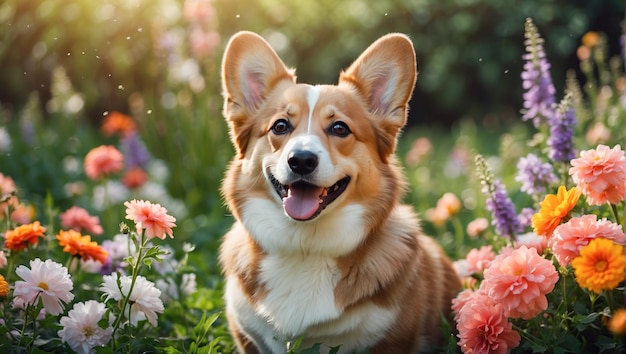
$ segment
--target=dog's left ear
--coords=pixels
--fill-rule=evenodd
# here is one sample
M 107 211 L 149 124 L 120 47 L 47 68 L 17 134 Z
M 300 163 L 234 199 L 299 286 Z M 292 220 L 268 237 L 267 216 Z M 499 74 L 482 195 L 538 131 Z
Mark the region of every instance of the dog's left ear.
M 377 40 L 360 55 L 348 69 L 341 73 L 339 80 L 339 84 L 349 84 L 355 87 L 366 100 L 371 113 L 380 120 L 381 126 L 393 141 L 389 147 L 393 151 L 395 147 L 395 138 L 406 122 L 408 110 L 408 104 L 416 81 L 417 73 L 415 54 L 412 43 L 408 37 L 402 34 L 388 34 Z

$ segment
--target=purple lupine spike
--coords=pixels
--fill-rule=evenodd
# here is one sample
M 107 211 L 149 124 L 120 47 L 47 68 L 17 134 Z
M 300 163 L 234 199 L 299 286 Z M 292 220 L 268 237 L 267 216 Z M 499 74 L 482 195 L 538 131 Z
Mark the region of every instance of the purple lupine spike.
M 564 99 L 561 102 L 553 119 L 549 122 L 550 126 L 550 135 L 547 141 L 547 145 L 550 147 L 549 158 L 557 162 L 568 162 L 577 157 L 573 142 L 574 129 L 576 124 L 575 112 L 571 105 L 572 95 L 568 93 Z
M 479 177 L 483 186 L 482 190 L 488 197 L 486 203 L 486 207 L 492 214 L 492 224 L 499 235 L 503 237 L 508 237 L 512 239 L 523 231 L 523 227 L 518 218 L 514 206 L 507 193 L 503 185 L 499 180 L 495 179 L 490 169 L 481 155 L 477 155 L 475 160 Z
M 555 95 L 556 91 L 549 72 L 550 64 L 547 60 L 543 45 L 543 40 L 537 30 L 531 19 L 527 19 L 525 25 L 525 43 L 527 52 L 523 57 L 525 63 L 521 75 L 524 92 L 523 97 L 522 121 L 533 120 L 533 125 L 537 128 L 543 122 L 549 121 L 554 116 L 555 102 Z
M 533 196 L 538 196 L 546 192 L 547 186 L 558 181 L 557 177 L 554 173 L 552 165 L 544 162 L 535 155 L 531 153 L 524 157 L 520 158 L 517 165 L 518 173 L 514 180 L 522 184 L 521 191 Z

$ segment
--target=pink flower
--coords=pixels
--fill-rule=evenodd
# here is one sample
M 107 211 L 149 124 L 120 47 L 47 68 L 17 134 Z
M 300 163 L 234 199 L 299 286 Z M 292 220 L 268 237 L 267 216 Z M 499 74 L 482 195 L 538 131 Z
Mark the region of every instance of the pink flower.
M 497 256 L 488 268 L 484 272 L 484 280 L 482 285 L 489 297 L 502 306 L 506 314 L 513 318 L 531 319 L 547 308 L 547 299 L 545 295 L 552 291 L 558 279 L 558 274 L 552 262 L 540 256 L 535 249 L 523 246 L 507 254 Z
M 91 234 L 99 235 L 103 233 L 103 229 L 97 216 L 93 216 L 89 215 L 88 211 L 80 207 L 74 206 L 64 212 L 60 215 L 61 221 L 61 226 L 65 229 L 72 229 L 78 231 L 84 231 Z
M 123 154 L 113 146 L 102 145 L 89 151 L 85 157 L 84 164 L 85 171 L 88 177 L 93 180 L 121 171 L 123 167 Z
M 514 243 L 515 248 L 519 248 L 523 245 L 529 248 L 535 248 L 538 254 L 542 254 L 545 249 L 548 245 L 548 238 L 540 236 L 533 232 L 529 232 L 521 235 L 517 235 L 516 239 Z
M 459 199 L 453 193 L 447 192 L 437 201 L 436 209 L 442 209 L 446 210 L 449 216 L 457 215 L 461 207 L 461 203 Z
M 139 200 L 131 200 L 133 201 L 123 203 L 127 207 L 126 212 L 126 219 L 132 220 L 136 224 L 138 232 L 145 230 L 147 238 L 152 238 L 157 237 L 163 240 L 168 235 L 173 239 L 172 231 L 172 227 L 177 226 L 173 223 L 177 220 L 174 217 L 167 214 L 167 210 L 159 204 L 153 204 L 148 201 Z
M 31 223 L 34 219 L 36 215 L 36 211 L 33 205 L 19 204 L 14 206 L 14 210 L 11 214 L 11 219 L 18 224 L 27 224 Z
M 0 173 L 0 212 L 7 213 L 9 205 L 14 206 L 19 203 L 17 198 L 15 195 L 11 196 L 11 194 L 17 193 L 17 189 L 14 181 L 11 177 L 3 175 L 4 174 Z
M 468 236 L 473 239 L 478 237 L 481 234 L 487 229 L 489 225 L 489 221 L 485 218 L 480 218 L 474 219 L 474 220 L 468 223 L 466 233 L 467 231 Z
M 10 177 L 0 173 L 0 200 L 7 198 L 10 194 L 15 192 L 17 191 L 16 186 L 14 180 Z
M 467 303 L 471 301 L 475 293 L 474 289 L 465 289 L 459 293 L 456 298 L 452 299 L 452 310 L 454 314 L 454 320 L 458 320 L 460 313 L 462 309 Z
M 483 246 L 479 249 L 473 249 L 468 253 L 466 257 L 467 263 L 467 270 L 471 273 L 479 273 L 485 270 L 490 264 L 496 256 L 492 249 L 491 245 L 487 246 Z
M 569 173 L 582 192 L 587 198 L 587 202 L 591 205 L 601 205 L 607 202 L 614 204 L 619 204 L 624 198 L 625 193 L 626 167 L 626 156 L 620 145 L 617 145 L 612 149 L 605 145 L 599 145 L 596 149 L 581 151 L 580 158 L 571 160 L 572 167 L 569 169 Z
M 472 295 L 461 309 L 457 321 L 457 327 L 459 340 L 458 344 L 464 353 L 481 354 L 493 353 L 498 354 L 505 354 L 510 349 L 517 347 L 521 339 L 519 333 L 512 329 L 512 325 L 507 318 L 503 306 L 489 297 L 483 291 L 478 291 Z
M 567 223 L 560 225 L 556 228 L 548 244 L 561 266 L 566 266 L 570 264 L 572 260 L 579 255 L 580 249 L 588 244 L 592 239 L 601 237 L 613 240 L 615 243 L 623 245 L 626 243 L 626 236 L 622 230 L 621 226 L 606 219 L 597 220 L 595 213 L 578 217 L 571 218 Z

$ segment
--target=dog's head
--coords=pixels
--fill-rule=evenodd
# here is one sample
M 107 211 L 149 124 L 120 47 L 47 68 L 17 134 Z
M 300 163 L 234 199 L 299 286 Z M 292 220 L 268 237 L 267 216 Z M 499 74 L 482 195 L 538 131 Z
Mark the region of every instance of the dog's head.
M 362 213 L 363 223 L 385 216 L 399 197 L 403 188 L 403 180 L 393 157 L 398 134 L 406 121 L 409 101 L 417 76 L 414 50 L 410 40 L 402 34 L 386 35 L 375 42 L 346 70 L 340 74 L 338 85 L 318 85 L 298 84 L 293 70 L 287 68 L 275 52 L 263 38 L 251 32 L 241 32 L 232 37 L 224 54 L 222 70 L 223 93 L 225 98 L 224 114 L 229 124 L 231 137 L 237 154 L 232 163 L 222 190 L 231 209 L 237 218 L 242 219 L 242 213 L 250 199 L 262 199 L 269 202 L 266 208 L 280 208 L 284 222 L 316 222 L 343 208 L 356 205 L 369 211 Z

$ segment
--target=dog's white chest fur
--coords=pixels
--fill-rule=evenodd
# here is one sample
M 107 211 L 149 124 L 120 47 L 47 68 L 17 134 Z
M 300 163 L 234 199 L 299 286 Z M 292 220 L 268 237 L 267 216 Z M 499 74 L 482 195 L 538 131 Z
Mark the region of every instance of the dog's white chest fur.
M 340 311 L 335 307 L 334 294 L 334 289 L 340 275 L 334 261 L 327 257 L 311 255 L 307 256 L 293 255 L 291 256 L 268 256 L 261 263 L 260 279 L 267 290 L 267 295 L 258 307 L 259 314 L 266 318 L 277 331 L 289 337 L 293 337 L 304 333 L 309 326 L 339 317 Z
M 227 304 L 239 323 L 260 348 L 261 352 L 274 353 L 286 352 L 287 344 L 305 336 L 301 349 L 305 349 L 317 343 L 324 343 L 323 351 L 333 346 L 341 346 L 340 352 L 345 353 L 366 348 L 380 339 L 397 315 L 397 308 L 387 309 L 372 305 L 361 307 L 359 311 L 346 311 L 335 304 L 334 289 L 340 278 L 340 273 L 332 258 L 320 256 L 300 256 L 268 256 L 261 263 L 261 270 L 259 278 L 267 291 L 266 296 L 252 307 L 241 291 L 238 279 L 234 277 L 228 278 L 226 294 L 231 301 Z

